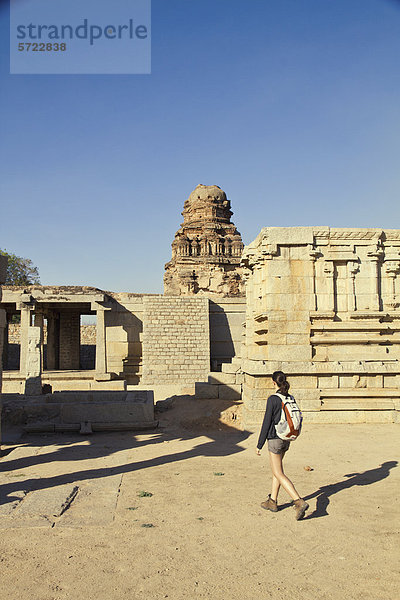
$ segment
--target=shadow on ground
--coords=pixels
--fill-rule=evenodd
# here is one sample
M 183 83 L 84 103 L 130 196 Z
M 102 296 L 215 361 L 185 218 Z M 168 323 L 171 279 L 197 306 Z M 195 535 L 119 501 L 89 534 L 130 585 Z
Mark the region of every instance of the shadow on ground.
M 323 486 L 311 494 L 304 496 L 305 501 L 316 498 L 316 507 L 314 511 L 306 516 L 303 520 L 308 520 L 330 515 L 327 510 L 330 503 L 330 497 L 346 489 L 356 486 L 362 486 L 374 484 L 388 477 L 391 469 L 397 467 L 398 461 L 394 460 L 384 462 L 378 467 L 359 473 L 350 473 L 343 476 L 347 478 L 339 482 Z M 280 506 L 280 511 L 292 505 L 291 503 L 287 503 Z
M 195 414 L 186 424 L 188 428 L 168 426 L 174 418 L 172 410 L 170 416 L 161 415 L 161 427 L 151 432 L 142 432 L 140 436 L 127 432 L 109 434 L 105 433 L 88 436 L 70 435 L 46 435 L 25 436 L 18 445 L 19 448 L 57 446 L 54 451 L 13 458 L 13 449 L 6 449 L 0 462 L 0 473 L 8 473 L 10 477 L 21 477 L 21 479 L 0 485 L 0 505 L 6 504 L 18 499 L 17 493 L 41 490 L 85 480 L 91 480 L 148 469 L 170 463 L 178 462 L 200 456 L 214 457 L 227 456 L 245 450 L 239 444 L 248 438 L 250 432 L 242 431 L 215 420 L 216 414 Z M 196 446 L 178 453 L 165 454 L 145 460 L 96 469 L 81 470 L 49 477 L 37 477 L 25 478 L 24 474 L 15 473 L 20 470 L 45 464 L 91 460 L 103 457 L 108 457 L 125 450 L 134 450 L 145 445 L 154 445 L 175 440 L 181 441 L 194 440 L 198 438 L 203 438 Z M 214 422 L 214 427 L 210 427 L 210 419 Z M 82 440 L 90 444 L 81 445 Z M 175 410 L 180 409 L 177 402 Z M 204 443 L 204 437 L 209 438 Z M 186 409 L 188 404 L 186 399 Z

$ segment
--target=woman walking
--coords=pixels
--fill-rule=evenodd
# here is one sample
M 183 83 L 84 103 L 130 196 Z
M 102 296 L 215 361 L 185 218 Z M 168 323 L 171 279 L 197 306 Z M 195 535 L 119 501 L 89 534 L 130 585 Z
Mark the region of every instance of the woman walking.
M 280 488 L 282 486 L 292 499 L 294 505 L 296 521 L 302 519 L 306 511 L 309 507 L 308 503 L 300 497 L 291 480 L 285 475 L 282 462 L 285 454 L 290 446 L 290 442 L 279 438 L 276 432 L 275 425 L 279 423 L 281 415 L 282 406 L 282 402 L 279 396 L 273 394 L 268 399 L 264 418 L 256 450 L 257 455 L 261 455 L 261 450 L 267 439 L 270 462 L 272 473 L 272 488 L 267 500 L 261 503 L 262 508 L 274 512 L 278 511 L 277 501 Z M 272 376 L 273 382 L 279 393 L 288 398 L 290 385 L 282 371 L 275 371 Z

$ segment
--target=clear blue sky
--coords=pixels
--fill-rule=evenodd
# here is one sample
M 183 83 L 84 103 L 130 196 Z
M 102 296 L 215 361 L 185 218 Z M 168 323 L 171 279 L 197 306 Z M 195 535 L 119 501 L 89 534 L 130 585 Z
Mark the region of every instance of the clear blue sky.
M 32 259 L 39 268 L 42 284 L 91 285 L 114 291 L 161 292 L 164 265 L 171 257 L 171 241 L 182 219 L 183 203 L 197 183 L 218 184 L 232 201 L 233 219 L 246 243 L 250 243 L 264 226 L 329 225 L 335 227 L 400 227 L 400 2 L 388 0 L 152 0 L 152 75 L 9 75 L 9 39 L 7 2 L 0 2 L 0 140 L 1 248 Z

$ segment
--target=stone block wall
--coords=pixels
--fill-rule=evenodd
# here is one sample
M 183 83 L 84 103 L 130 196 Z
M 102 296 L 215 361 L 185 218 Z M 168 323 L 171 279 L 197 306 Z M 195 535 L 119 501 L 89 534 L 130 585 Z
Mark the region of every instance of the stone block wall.
M 60 313 L 60 352 L 59 361 L 60 369 L 71 370 L 80 370 L 80 317 L 79 313 L 69 312 L 71 313 Z
M 267 397 L 272 391 L 270 376 L 275 369 L 285 371 L 309 421 L 320 422 L 392 421 L 398 419 L 400 370 L 400 231 L 373 229 L 336 229 L 325 227 L 264 228 L 252 244 L 245 248 L 243 261 L 247 269 L 247 285 L 246 332 L 241 365 L 245 374 L 244 392 L 245 416 L 248 424 L 260 424 Z
M 142 372 L 142 340 L 144 309 L 143 299 L 147 296 L 141 294 L 127 293 L 112 294 L 114 300 L 112 310 L 105 313 L 106 337 L 107 371 L 117 374 L 125 379 L 128 384 L 137 384 L 140 380 Z
M 143 356 L 143 373 L 142 384 L 147 385 L 165 383 L 193 383 L 206 380 L 210 369 L 209 310 L 209 300 L 205 298 L 161 297 L 144 297 Z
M 85 370 L 88 369 L 95 369 L 96 336 L 96 325 L 81 325 L 80 330 L 80 368 Z
M 121 293 L 112 295 L 115 301 L 112 311 L 106 312 L 107 370 L 116 373 L 125 378 L 129 384 L 136 384 L 140 382 L 143 371 L 143 332 L 145 319 L 151 318 L 150 304 L 154 305 L 158 312 L 158 301 L 165 297 L 158 295 L 146 295 Z M 210 338 L 209 347 L 212 368 L 220 369 L 221 364 L 232 361 L 233 357 L 239 355 L 243 337 L 243 326 L 245 318 L 245 299 L 227 298 L 215 298 L 208 304 Z M 179 314 L 181 304 L 173 302 L 175 297 L 171 297 L 173 310 L 177 309 Z M 201 298 L 201 302 L 208 303 L 207 299 Z
M 212 370 L 220 370 L 222 364 L 231 362 L 235 357 L 239 357 L 241 353 L 241 348 L 243 340 L 246 305 L 246 298 L 220 298 L 222 299 L 213 298 L 210 302 L 209 306 L 210 316 L 210 341 L 211 363 Z
M 96 335 L 96 325 L 81 325 L 80 330 L 80 365 L 81 369 L 94 369 L 95 359 Z M 18 370 L 20 362 L 20 346 L 21 340 L 20 327 L 20 323 L 8 323 L 8 341 L 7 364 L 6 368 L 9 370 Z M 46 365 L 47 343 L 47 326 L 43 326 L 44 361 Z

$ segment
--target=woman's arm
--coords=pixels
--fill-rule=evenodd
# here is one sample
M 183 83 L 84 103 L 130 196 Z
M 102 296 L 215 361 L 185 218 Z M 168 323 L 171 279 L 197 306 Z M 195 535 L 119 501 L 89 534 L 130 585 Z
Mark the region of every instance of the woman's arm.
M 261 430 L 260 433 L 257 446 L 257 449 L 261 450 L 261 449 L 265 443 L 268 431 L 270 427 L 272 421 L 273 405 L 272 396 L 270 396 L 267 401 L 266 409 Z

